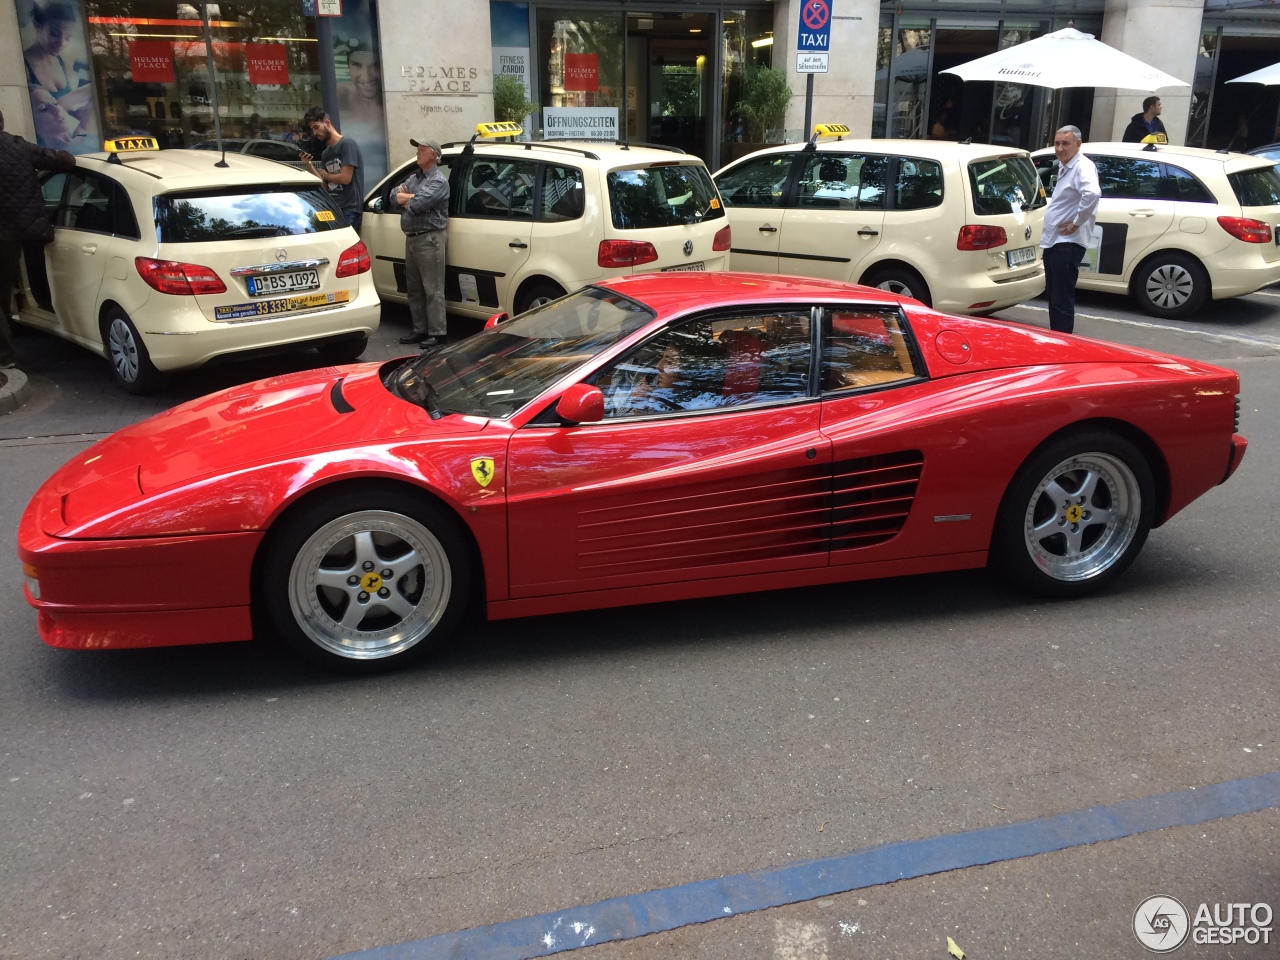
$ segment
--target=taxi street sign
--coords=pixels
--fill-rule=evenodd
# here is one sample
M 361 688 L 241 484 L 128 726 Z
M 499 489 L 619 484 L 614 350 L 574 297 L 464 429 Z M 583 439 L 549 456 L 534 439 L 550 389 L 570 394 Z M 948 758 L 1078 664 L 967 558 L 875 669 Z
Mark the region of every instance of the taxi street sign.
M 834 0 L 803 0 L 799 7 L 799 17 L 797 39 L 797 73 L 827 73 L 830 47 L 831 5 Z
M 829 72 L 829 53 L 797 53 L 797 61 L 796 72 L 800 74 L 825 73 Z

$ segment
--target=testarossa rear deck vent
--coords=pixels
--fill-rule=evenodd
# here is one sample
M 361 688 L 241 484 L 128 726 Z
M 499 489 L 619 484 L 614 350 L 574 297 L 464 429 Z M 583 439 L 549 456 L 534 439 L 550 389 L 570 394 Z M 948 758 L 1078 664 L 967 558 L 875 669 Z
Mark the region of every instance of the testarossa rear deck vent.
M 949 362 L 959 365 L 967 363 L 971 359 L 972 351 L 970 345 L 963 335 L 953 330 L 944 330 L 935 337 L 935 345 L 940 355 Z
M 340 378 L 333 383 L 329 394 L 330 400 L 336 411 L 341 414 L 347 414 L 355 411 L 355 409 L 345 398 L 342 391 L 342 385 L 345 378 Z

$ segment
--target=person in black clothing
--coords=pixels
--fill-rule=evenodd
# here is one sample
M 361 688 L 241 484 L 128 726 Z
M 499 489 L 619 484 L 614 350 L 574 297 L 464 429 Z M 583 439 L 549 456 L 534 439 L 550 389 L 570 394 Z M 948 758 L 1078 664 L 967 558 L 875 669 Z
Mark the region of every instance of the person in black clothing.
M 1125 130 L 1122 138 L 1122 142 L 1141 142 L 1149 135 L 1158 134 L 1167 135 L 1163 122 L 1158 118 L 1162 107 L 1160 98 L 1156 96 L 1150 96 L 1143 101 L 1143 112 L 1134 115 Z
M 0 112 L 0 175 L 6 186 L 0 193 L 0 369 L 12 369 L 16 364 L 9 323 L 13 290 L 24 243 L 47 243 L 53 239 L 53 228 L 46 213 L 44 198 L 36 173 L 36 169 L 69 171 L 76 167 L 75 157 L 67 152 L 38 146 L 5 131 L 3 116 Z

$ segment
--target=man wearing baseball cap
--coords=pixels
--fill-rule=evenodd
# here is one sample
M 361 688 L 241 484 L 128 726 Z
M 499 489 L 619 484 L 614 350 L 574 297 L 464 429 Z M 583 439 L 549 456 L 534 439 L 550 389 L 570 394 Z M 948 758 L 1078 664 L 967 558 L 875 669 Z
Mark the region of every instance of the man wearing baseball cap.
M 447 238 L 447 222 L 450 191 L 448 176 L 437 166 L 441 150 L 439 142 L 429 138 L 409 140 L 417 150 L 418 169 L 392 192 L 392 202 L 401 209 L 401 227 L 405 234 L 406 256 L 406 283 L 413 330 L 401 339 L 400 343 L 420 343 L 423 350 L 441 345 L 447 337 L 447 327 L 444 296 Z

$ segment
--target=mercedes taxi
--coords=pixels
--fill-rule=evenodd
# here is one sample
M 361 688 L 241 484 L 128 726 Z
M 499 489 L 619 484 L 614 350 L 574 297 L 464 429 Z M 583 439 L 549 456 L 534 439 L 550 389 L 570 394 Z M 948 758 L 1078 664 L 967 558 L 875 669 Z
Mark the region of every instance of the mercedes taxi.
M 713 174 L 733 228 L 731 269 L 818 277 L 878 287 L 951 313 L 988 314 L 1039 295 L 1044 290 L 1044 273 L 1038 250 L 1046 203 L 1029 153 L 1003 146 L 910 140 L 851 140 L 844 125 L 819 124 L 809 142 L 770 147 L 746 156 Z
M 369 253 L 314 176 L 273 161 L 242 154 L 192 150 L 159 150 L 154 138 L 109 140 L 104 152 L 79 156 L 76 170 L 42 177 L 45 202 L 55 231 L 52 243 L 26 247 L 17 303 L 19 321 L 69 339 L 109 358 L 118 384 L 131 393 L 146 393 L 161 387 L 170 371 L 197 367 L 217 358 L 252 352 L 314 347 L 332 364 L 357 360 L 379 323 L 380 305 L 371 277 Z
M 702 160 L 672 148 L 589 141 L 512 142 L 496 139 L 521 135 L 521 127 L 511 123 L 482 123 L 468 143 L 445 143 L 439 162 L 451 181 L 445 296 L 449 312 L 483 319 L 501 311 L 515 315 L 593 282 L 634 273 L 725 270 L 731 233 L 721 200 Z M 396 169 L 367 195 L 361 231 L 373 259 L 373 276 L 380 297 L 407 303 L 404 236 L 391 194 L 416 168 L 412 161 Z
M 1184 318 L 1210 301 L 1245 295 L 1280 280 L 1280 175 L 1273 160 L 1260 156 L 1158 144 L 1086 142 L 1081 151 L 1097 165 L 1101 192 L 1096 225 L 1081 266 L 1077 288 L 1131 295 L 1145 312 L 1163 318 Z M 1043 185 L 1051 194 L 1059 166 L 1051 148 L 1033 154 Z

